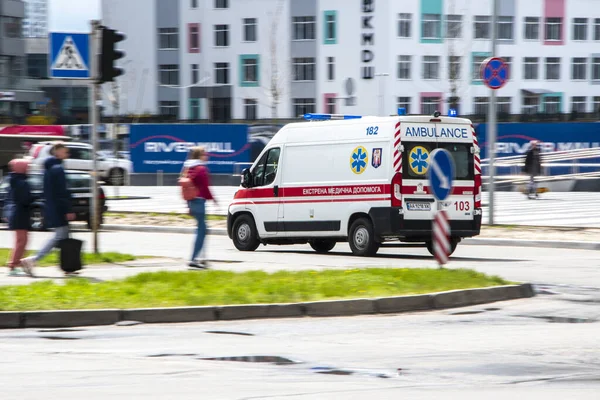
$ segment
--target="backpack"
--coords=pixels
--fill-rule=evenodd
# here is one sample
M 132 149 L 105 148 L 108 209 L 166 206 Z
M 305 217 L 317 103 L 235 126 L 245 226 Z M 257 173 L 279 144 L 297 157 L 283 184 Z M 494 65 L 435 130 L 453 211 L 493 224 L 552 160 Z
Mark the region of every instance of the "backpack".
M 192 180 L 189 176 L 189 168 L 185 168 L 180 177 L 178 181 L 181 188 L 181 192 L 182 198 L 186 201 L 191 201 L 197 197 L 197 190 Z
M 14 202 L 12 198 L 12 189 L 10 184 L 6 193 L 4 205 L 2 209 L 2 215 L 0 219 L 8 224 L 14 213 L 16 208 L 16 204 Z

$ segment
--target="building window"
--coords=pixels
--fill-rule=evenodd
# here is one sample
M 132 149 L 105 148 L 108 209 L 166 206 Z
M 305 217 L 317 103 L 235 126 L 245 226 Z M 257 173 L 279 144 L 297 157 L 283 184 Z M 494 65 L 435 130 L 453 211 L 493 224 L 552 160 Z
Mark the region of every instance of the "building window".
M 160 101 L 160 114 L 164 116 L 171 116 L 177 118 L 179 114 L 179 102 L 177 101 Z
M 256 42 L 257 40 L 257 19 L 255 18 L 246 18 L 243 20 L 244 30 L 244 36 L 243 40 L 246 42 Z
M 315 17 L 309 16 L 303 17 L 293 17 L 293 40 L 315 40 Z
M 422 27 L 422 39 L 441 39 L 441 14 L 423 14 Z
M 179 85 L 179 65 L 160 65 L 159 68 L 160 83 L 163 85 Z
M 218 47 L 228 47 L 229 45 L 229 25 L 215 25 L 215 46 Z
M 243 56 L 241 64 L 242 68 L 242 85 L 257 85 L 259 78 L 259 73 L 258 69 L 259 67 L 258 55 L 253 56 Z
M 491 25 L 491 18 L 488 16 L 475 16 L 474 25 L 474 35 L 475 39 L 490 39 L 490 35 L 491 31 L 490 27 Z
M 497 24 L 497 34 L 499 40 L 513 40 L 513 17 L 507 16 L 499 16 Z
M 524 39 L 529 40 L 539 40 L 539 29 L 540 17 L 525 17 L 525 28 Z
M 257 109 L 258 101 L 255 99 L 244 99 L 245 120 L 255 120 L 258 118 L 257 113 Z
M 509 79 L 511 78 L 512 64 L 512 57 L 501 57 L 505 62 L 507 75 L 509 78 Z
M 545 41 L 562 41 L 562 18 L 546 18 L 545 25 Z
M 215 0 L 215 8 L 218 9 L 225 9 L 229 8 L 229 0 Z
M 326 110 L 325 112 L 329 114 L 336 114 L 336 98 L 334 97 L 327 97 L 326 100 Z
M 461 74 L 461 57 L 459 56 L 450 56 L 449 59 L 449 66 L 448 64 L 449 71 L 449 75 L 448 77 L 450 81 L 453 81 L 460 80 Z
M 593 57 L 592 60 L 592 80 L 595 81 L 600 81 L 600 57 Z
M 540 100 L 539 96 L 524 96 L 523 99 L 522 113 L 525 114 L 534 114 L 538 113 L 539 108 L 540 104 Z
M 412 57 L 409 55 L 399 55 L 398 57 L 397 79 L 411 79 L 411 69 Z
M 198 83 L 199 81 L 199 64 L 192 64 L 191 67 L 191 84 L 194 85 Z
M 191 0 L 190 5 L 191 8 L 194 9 L 198 7 L 198 0 Z
M 295 116 L 299 116 L 303 115 L 307 113 L 314 113 L 316 108 L 316 102 L 314 98 L 294 98 L 292 103 L 293 107 L 293 112 Z
M 587 40 L 588 26 L 588 18 L 573 18 L 573 25 L 572 40 L 577 41 L 583 41 Z
M 229 76 L 229 63 L 216 63 L 214 64 L 215 70 L 215 77 L 216 75 L 215 83 L 217 84 L 226 85 L 230 83 Z
M 547 57 L 545 60 L 546 68 L 545 80 L 560 80 L 560 63 L 561 59 L 557 57 Z
M 497 100 L 497 112 L 501 114 L 509 114 L 511 113 L 511 109 L 512 99 L 511 97 L 498 97 Z
M 600 41 L 600 18 L 595 18 L 594 23 L 594 40 L 596 41 Z
M 472 65 L 472 81 L 475 82 L 480 82 L 482 81 L 481 76 L 481 67 L 482 63 L 489 57 L 486 55 L 474 55 L 472 59 L 473 64 Z
M 192 120 L 199 120 L 201 115 L 200 112 L 200 99 L 191 98 L 189 99 L 190 109 L 190 114 L 189 119 Z
M 406 13 L 399 13 L 398 16 L 398 37 L 403 38 L 411 38 L 412 20 L 412 14 Z
M 474 114 L 477 115 L 485 115 L 488 113 L 489 103 L 489 97 L 475 97 L 473 102 L 474 104 Z
M 23 29 L 22 25 L 22 21 L 20 18 L 12 17 L 2 17 L 4 28 L 4 32 L 6 37 L 13 38 L 18 38 L 22 37 Z
M 293 58 L 293 81 L 315 81 L 315 71 L 316 67 L 314 58 Z
M 406 112 L 407 115 L 410 114 L 411 100 L 411 98 L 409 97 L 397 97 L 397 108 L 404 108 Z
M 196 53 L 200 52 L 200 39 L 199 24 L 189 24 L 188 27 L 189 47 L 188 51 L 191 53 Z
M 159 50 L 178 50 L 178 28 L 159 28 L 159 46 L 160 46 Z
M 535 80 L 539 79 L 539 58 L 533 57 L 524 57 L 524 80 Z
M 585 80 L 587 77 L 587 62 L 588 62 L 586 58 L 572 58 L 572 69 L 571 80 Z
M 543 101 L 545 113 L 550 114 L 556 114 L 561 112 L 561 97 L 559 96 L 546 96 Z
M 335 78 L 335 58 L 333 57 L 327 57 L 327 78 L 329 81 L 333 81 Z
M 600 96 L 594 96 L 593 99 L 593 112 L 600 113 Z
M 462 38 L 462 15 L 446 15 L 446 38 Z
M 439 64 L 440 56 L 423 56 L 423 79 L 439 79 Z
M 438 111 L 439 98 L 437 97 L 423 97 L 422 100 L 422 109 L 421 111 L 423 115 L 431 115 L 437 111 Z
M 586 97 L 584 96 L 575 96 L 571 98 L 571 110 L 574 112 L 581 113 L 585 113 L 586 111 Z
M 336 30 L 336 11 L 325 11 L 324 16 L 325 25 L 324 28 L 325 33 L 324 38 L 324 44 L 335 44 L 337 39 Z

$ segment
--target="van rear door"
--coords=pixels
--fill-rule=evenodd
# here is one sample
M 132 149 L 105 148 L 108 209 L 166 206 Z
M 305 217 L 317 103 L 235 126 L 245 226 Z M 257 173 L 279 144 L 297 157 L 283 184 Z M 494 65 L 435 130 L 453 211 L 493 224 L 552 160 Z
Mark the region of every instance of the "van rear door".
M 453 123 L 454 119 L 450 118 L 443 118 L 441 123 L 436 123 L 437 144 L 437 148 L 445 149 L 451 153 L 455 166 L 455 172 L 453 184 L 453 189 L 450 196 L 442 202 L 442 209 L 446 210 L 451 220 L 472 220 L 474 216 L 474 150 L 472 130 L 469 124 L 461 123 Z

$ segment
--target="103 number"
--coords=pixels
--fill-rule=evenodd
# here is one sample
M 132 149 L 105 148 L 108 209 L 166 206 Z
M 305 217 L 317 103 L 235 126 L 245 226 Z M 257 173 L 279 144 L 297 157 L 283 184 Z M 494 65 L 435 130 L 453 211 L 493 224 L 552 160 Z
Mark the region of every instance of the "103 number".
M 470 202 L 466 201 L 455 201 L 454 203 L 456 212 L 457 211 L 469 211 L 470 209 Z
M 368 127 L 366 133 L 368 135 L 377 135 L 378 133 L 378 126 L 370 126 L 372 127 Z

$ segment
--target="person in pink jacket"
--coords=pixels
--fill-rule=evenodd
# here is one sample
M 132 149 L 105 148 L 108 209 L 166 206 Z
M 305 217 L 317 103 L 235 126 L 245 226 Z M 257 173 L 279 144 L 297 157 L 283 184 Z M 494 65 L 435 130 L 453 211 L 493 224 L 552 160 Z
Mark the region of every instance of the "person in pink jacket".
M 205 269 L 208 267 L 206 259 L 200 253 L 204 254 L 203 249 L 206 233 L 206 223 L 205 219 L 206 213 L 206 201 L 211 200 L 217 203 L 210 190 L 210 182 L 209 171 L 206 165 L 208 159 L 208 155 L 203 147 L 194 147 L 190 152 L 189 158 L 184 162 L 184 170 L 187 169 L 188 176 L 192 181 L 196 189 L 196 198 L 188 202 L 190 213 L 197 220 L 197 233 L 194 245 L 191 259 L 188 265 L 193 268 Z

